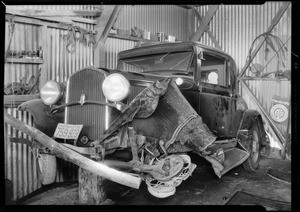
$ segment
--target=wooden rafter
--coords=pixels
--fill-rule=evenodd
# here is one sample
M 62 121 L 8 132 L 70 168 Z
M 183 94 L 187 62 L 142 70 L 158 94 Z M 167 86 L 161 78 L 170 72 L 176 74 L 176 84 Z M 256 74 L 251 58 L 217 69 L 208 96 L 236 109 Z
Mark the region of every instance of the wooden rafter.
M 117 19 L 118 16 L 120 11 L 123 6 L 121 5 L 105 5 L 102 14 L 99 19 L 98 17 L 97 23 L 98 22 L 95 28 L 95 29 L 98 33 L 98 43 L 100 42 L 104 43 L 113 25 Z
M 6 6 L 6 13 L 16 14 L 21 15 L 29 16 L 44 17 L 50 17 L 55 16 L 53 17 L 61 16 L 59 17 L 66 16 L 76 16 L 74 17 L 83 16 L 93 16 L 100 17 L 102 12 L 101 10 L 74 10 L 48 9 L 41 10 L 29 9 L 19 9 L 15 8 L 12 6 Z
M 216 38 L 213 34 L 208 27 L 207 25 L 204 30 L 208 33 L 213 42 L 217 48 L 222 49 L 222 48 L 218 42 Z M 197 18 L 201 26 L 202 24 L 203 26 L 203 20 L 201 19 L 203 19 L 200 14 L 196 9 L 197 8 L 193 7 L 193 12 L 194 14 Z
M 6 9 L 6 13 L 9 14 L 15 15 L 37 19 L 48 21 L 57 22 L 61 23 L 62 22 L 70 24 L 74 24 L 76 22 L 92 24 L 96 24 L 97 23 L 95 20 L 81 17 L 79 15 L 75 16 L 75 13 L 71 13 L 73 12 L 69 10 L 48 10 L 53 12 L 48 15 L 49 16 L 39 15 L 33 15 L 36 13 L 32 12 L 28 12 L 28 10 L 23 10 L 15 9 L 11 7 L 7 6 Z M 84 13 L 87 14 L 89 13 Z
M 107 38 L 112 27 L 117 19 L 120 12 L 123 6 L 121 5 L 105 5 L 102 12 L 101 16 L 98 18 L 96 27 L 94 28 L 97 32 L 97 40 L 96 47 L 94 51 L 94 65 L 100 67 L 104 67 L 106 66 L 105 57 L 105 49 L 104 45 L 105 41 Z
M 280 20 L 283 15 L 288 8 L 290 4 L 290 2 L 283 2 L 282 6 L 280 8 L 273 19 L 272 19 L 271 23 L 266 32 L 266 33 L 270 33 Z M 262 46 L 264 42 L 264 40 L 262 40 L 256 48 L 251 54 L 249 58 L 246 62 L 246 63 L 242 69 L 241 70 L 241 74 L 240 72 L 239 77 L 242 77 L 253 60 L 259 51 Z
M 220 5 L 211 5 L 209 8 L 209 9 L 206 14 L 202 21 L 202 25 L 200 25 L 195 33 L 191 36 L 190 40 L 195 41 L 199 41 L 203 34 L 209 23 L 213 17 L 219 6 Z

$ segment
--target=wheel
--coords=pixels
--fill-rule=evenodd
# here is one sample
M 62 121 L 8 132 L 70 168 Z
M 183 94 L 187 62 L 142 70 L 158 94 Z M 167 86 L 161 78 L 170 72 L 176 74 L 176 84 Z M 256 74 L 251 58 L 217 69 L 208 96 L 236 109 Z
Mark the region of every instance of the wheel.
M 46 154 L 40 154 L 39 158 L 38 159 L 39 174 L 39 178 L 41 182 L 43 185 L 47 185 L 52 183 L 55 181 L 57 165 L 56 161 L 56 157 L 52 155 Z
M 262 136 L 261 131 L 257 122 L 255 122 L 252 126 L 250 130 L 249 129 L 250 134 L 250 138 L 249 139 L 246 147 L 250 154 L 249 158 L 243 163 L 243 165 L 245 169 L 250 171 L 254 171 L 258 168 L 261 156 L 260 155 L 261 146 L 260 145 L 262 140 Z

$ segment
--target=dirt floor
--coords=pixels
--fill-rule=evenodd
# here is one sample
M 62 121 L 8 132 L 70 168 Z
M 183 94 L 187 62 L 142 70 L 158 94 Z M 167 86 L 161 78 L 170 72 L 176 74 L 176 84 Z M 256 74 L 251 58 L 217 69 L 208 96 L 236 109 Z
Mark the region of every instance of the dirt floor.
M 273 210 L 290 208 L 291 198 L 291 185 L 290 180 L 291 172 L 291 161 L 264 157 L 261 160 L 259 169 L 256 172 L 246 171 L 242 165 L 237 167 L 225 174 L 222 178 L 218 178 L 215 174 L 209 162 L 202 158 L 194 154 L 190 154 L 192 161 L 197 167 L 189 178 L 176 188 L 176 193 L 172 196 L 162 199 L 154 197 L 148 192 L 146 184 L 143 181 L 139 189 L 134 189 L 109 181 L 105 184 L 109 201 L 107 201 L 103 204 L 118 205 L 224 205 L 228 205 L 234 196 L 240 192 L 250 195 L 248 199 L 239 199 L 240 202 L 232 202 L 232 204 L 245 205 L 253 204 L 262 205 L 269 210 Z M 20 203 L 23 205 L 79 205 L 78 198 L 78 184 L 74 184 L 57 187 L 30 198 Z M 284 180 L 279 180 L 267 174 L 269 168 L 282 172 L 289 177 Z M 272 206 L 268 205 L 273 201 L 275 203 L 284 203 L 286 207 L 280 208 L 275 204 Z M 256 197 L 255 203 L 247 201 L 252 196 Z M 268 204 L 264 200 L 268 199 Z M 262 201 L 258 200 L 260 197 Z

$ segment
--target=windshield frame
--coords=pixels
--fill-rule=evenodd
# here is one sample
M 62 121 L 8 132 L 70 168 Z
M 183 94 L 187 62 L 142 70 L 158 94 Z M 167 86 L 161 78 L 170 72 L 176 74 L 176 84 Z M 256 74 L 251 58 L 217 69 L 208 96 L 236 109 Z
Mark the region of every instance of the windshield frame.
M 192 76 L 194 76 L 195 70 L 196 69 L 195 64 L 195 52 L 193 51 L 171 51 L 167 52 L 163 52 L 158 54 L 151 54 L 143 55 L 136 57 L 125 58 L 119 59 L 118 63 L 117 68 L 118 69 L 122 71 L 134 73 L 156 73 L 160 71 L 164 71 L 177 72 Z M 155 69 L 144 71 L 137 72 L 125 70 L 124 65 L 125 64 L 142 69 L 137 64 L 133 64 L 129 63 L 131 59 L 133 61 L 140 59 L 139 58 L 142 60 L 151 57 L 153 57 L 153 61 L 158 63 L 157 64 L 161 63 L 160 61 L 170 55 L 174 57 L 175 54 L 178 54 L 180 53 L 184 54 L 185 53 L 189 54 L 180 61 L 173 65 L 169 68 L 163 68 L 159 69 Z M 188 59 L 186 67 L 183 69 L 175 69 L 175 67 L 186 61 Z M 177 61 L 173 58 L 168 61 L 170 61 L 175 60 L 173 61 Z

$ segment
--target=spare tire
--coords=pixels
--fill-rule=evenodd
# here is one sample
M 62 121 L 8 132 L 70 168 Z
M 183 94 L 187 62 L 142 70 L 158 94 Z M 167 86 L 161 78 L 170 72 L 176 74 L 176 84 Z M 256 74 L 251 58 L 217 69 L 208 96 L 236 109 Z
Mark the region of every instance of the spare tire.
M 54 155 L 46 154 L 40 154 L 38 158 L 38 161 L 39 179 L 41 183 L 41 184 L 46 185 L 53 183 L 55 181 L 57 165 L 56 158 Z

